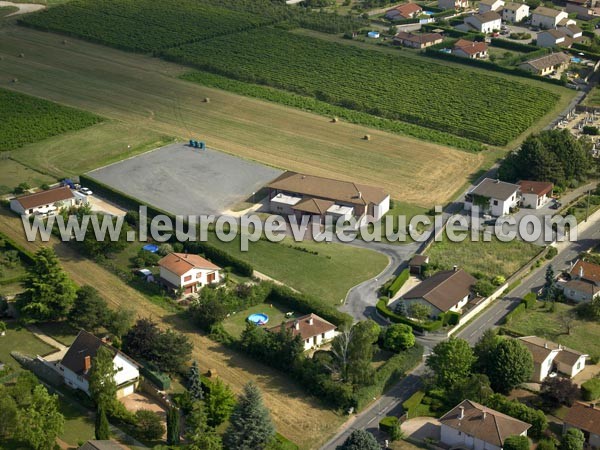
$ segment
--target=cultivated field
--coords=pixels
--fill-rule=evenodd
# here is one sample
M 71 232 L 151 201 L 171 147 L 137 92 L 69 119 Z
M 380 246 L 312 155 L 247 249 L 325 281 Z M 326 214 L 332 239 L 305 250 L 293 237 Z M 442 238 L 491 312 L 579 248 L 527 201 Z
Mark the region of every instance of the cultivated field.
M 192 137 L 204 139 L 210 147 L 281 168 L 380 186 L 389 191 L 393 198 L 427 207 L 450 200 L 453 195 L 481 165 L 484 156 L 458 151 L 442 146 L 345 123 L 332 123 L 323 117 L 174 79 L 185 71 L 183 67 L 147 57 L 123 52 L 72 39 L 63 44 L 63 37 L 20 27 L 8 26 L 0 29 L 0 55 L 4 58 L 0 67 L 0 86 L 21 91 L 87 110 L 134 127 L 185 139 Z M 52 164 L 59 168 L 70 163 L 66 156 L 64 161 L 55 160 Z M 370 142 L 361 138 L 370 133 Z M 210 103 L 201 102 L 206 97 L 210 97 Z M 16 77 L 19 83 L 10 83 Z
M 303 449 L 317 449 L 339 426 L 343 422 L 344 418 L 323 407 L 315 400 L 306 396 L 305 392 L 283 375 L 238 353 L 233 352 L 196 331 L 187 320 L 179 317 L 150 302 L 140 293 L 122 282 L 120 278 L 87 259 L 80 256 L 70 248 L 52 239 L 50 243 L 56 251 L 63 267 L 72 279 L 80 285 L 88 284 L 97 288 L 113 308 L 119 305 L 134 309 L 139 317 L 150 317 L 164 327 L 172 327 L 187 334 L 194 344 L 193 358 L 197 359 L 202 370 L 215 369 L 220 377 L 238 393 L 248 380 L 254 380 L 262 391 L 265 401 L 273 416 L 279 432 L 296 443 Z M 25 240 L 20 219 L 1 209 L 0 214 L 0 229 L 26 249 L 34 251 L 42 245 L 38 242 L 30 243 Z

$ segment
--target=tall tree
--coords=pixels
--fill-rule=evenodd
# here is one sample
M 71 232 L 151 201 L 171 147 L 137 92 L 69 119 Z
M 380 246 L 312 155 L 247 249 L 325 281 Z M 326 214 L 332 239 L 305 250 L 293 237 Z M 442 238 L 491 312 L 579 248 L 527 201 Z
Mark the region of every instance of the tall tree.
M 167 412 L 167 444 L 172 445 L 178 445 L 180 440 L 180 412 L 178 408 L 174 407 L 170 407 Z
M 381 447 L 373 435 L 369 432 L 365 430 L 361 429 L 356 429 L 347 438 L 342 445 L 338 446 L 336 450 L 380 450 Z
M 515 339 L 501 339 L 497 345 L 489 362 L 489 365 L 484 369 L 490 380 L 492 388 L 497 392 L 507 394 L 514 388 L 530 379 L 533 373 L 533 359 L 531 353 L 522 343 Z
M 452 388 L 460 381 L 468 377 L 476 359 L 472 350 L 467 341 L 451 337 L 449 340 L 441 342 L 434 347 L 431 354 L 427 360 L 426 365 L 434 372 L 438 386 L 446 388 Z
M 467 378 L 458 382 L 450 392 L 454 404 L 458 403 L 465 399 L 469 399 L 479 403 L 483 403 L 493 394 L 493 390 L 491 388 L 489 379 L 485 374 L 473 373 Z
M 12 436 L 17 427 L 18 421 L 18 409 L 17 404 L 13 397 L 9 395 L 8 389 L 1 385 L 0 386 L 0 439 Z
M 32 321 L 39 321 L 56 320 L 66 316 L 71 307 L 76 295 L 75 286 L 62 269 L 54 251 L 48 247 L 43 247 L 34 255 L 34 264 L 28 268 L 28 274 L 24 284 L 26 290 L 17 296 L 16 304 L 23 318 Z
M 404 324 L 393 324 L 388 326 L 384 335 L 383 344 L 385 348 L 391 351 L 398 352 L 409 349 L 415 345 L 416 340 L 411 327 Z
M 33 450 L 51 450 L 54 448 L 58 435 L 62 433 L 64 428 L 64 416 L 59 412 L 58 405 L 58 397 L 55 395 L 50 395 L 44 386 L 38 384 L 33 391 L 31 404 L 21 412 L 23 413 L 19 415 L 19 422 L 18 429 L 19 440 L 26 442 Z
M 95 419 L 95 440 L 106 440 L 110 439 L 110 430 L 109 423 L 107 418 L 105 409 L 102 405 L 97 408 Z
M 529 450 L 530 448 L 529 439 L 525 436 L 515 435 L 514 436 L 510 436 L 504 441 L 503 450 Z
M 195 400 L 203 400 L 204 396 L 200 371 L 197 361 L 193 361 L 188 372 L 187 378 L 188 384 L 188 391 L 191 397 Z
M 560 448 L 563 450 L 582 450 L 584 446 L 585 441 L 585 437 L 582 431 L 578 429 L 574 428 L 569 428 L 564 434 Z
M 93 358 L 89 374 L 89 389 L 90 395 L 98 407 L 104 409 L 105 411 L 109 409 L 116 397 L 117 387 L 115 376 L 117 371 L 114 365 L 114 352 L 102 344 L 98 350 L 95 357 Z
M 184 365 L 190 359 L 193 347 L 188 337 L 183 334 L 170 329 L 165 331 L 161 331 L 154 345 L 153 354 L 153 360 L 160 369 L 167 372 L 178 372 Z
M 109 332 L 119 339 L 121 339 L 127 332 L 132 327 L 134 319 L 134 314 L 133 310 L 128 309 L 120 307 L 116 310 L 109 313 L 109 319 L 105 325 L 105 326 Z
M 211 382 L 209 388 L 206 400 L 206 406 L 208 417 L 208 425 L 212 427 L 216 427 L 218 426 L 230 417 L 235 406 L 235 398 L 231 388 L 227 385 L 218 377 L 214 382 Z
M 100 295 L 94 287 L 87 285 L 78 289 L 73 306 L 69 313 L 69 321 L 76 327 L 95 333 L 101 327 L 108 323 L 109 311 L 107 303 Z
M 548 287 L 552 286 L 554 282 L 555 274 L 552 264 L 549 264 L 546 270 L 545 275 L 545 283 L 546 287 Z
M 154 346 L 158 340 L 158 336 L 160 335 L 160 330 L 155 322 L 148 318 L 142 318 L 137 320 L 135 324 L 123 337 L 123 348 L 125 352 L 134 358 L 150 360 L 154 360 Z
M 222 445 L 221 438 L 212 427 L 208 426 L 208 417 L 204 402 L 200 400 L 196 400 L 193 404 L 191 411 L 186 418 L 186 437 L 190 444 L 189 446 L 190 450 L 222 450 Z
M 476 370 L 481 373 L 485 373 L 485 368 L 489 366 L 496 347 L 501 339 L 498 335 L 496 330 L 491 328 L 486 330 L 475 345 L 474 348 L 474 353 L 477 359 L 475 366 Z
M 557 377 L 553 378 L 547 377 L 541 385 L 540 395 L 547 403 L 553 407 L 557 407 L 561 405 L 572 406 L 579 393 L 579 387 L 567 378 Z
M 255 450 L 264 449 L 271 440 L 275 434 L 275 429 L 268 410 L 263 403 L 262 396 L 257 386 L 250 381 L 245 387 L 230 418 L 230 425 L 225 435 L 224 442 L 226 447 L 231 450 Z

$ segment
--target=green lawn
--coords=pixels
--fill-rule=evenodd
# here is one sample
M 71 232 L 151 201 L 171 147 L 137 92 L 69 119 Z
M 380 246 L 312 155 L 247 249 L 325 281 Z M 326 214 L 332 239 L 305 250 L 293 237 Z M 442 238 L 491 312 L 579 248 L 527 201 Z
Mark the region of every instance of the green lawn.
M 66 398 L 60 397 L 59 402 L 60 411 L 65 417 L 65 423 L 64 432 L 59 436 L 62 440 L 73 446 L 78 446 L 78 442 L 94 439 L 94 419 L 88 415 L 89 411 Z
M 39 186 L 43 184 L 50 184 L 56 182 L 56 178 L 41 173 L 11 159 L 0 159 L 0 172 L 2 175 L 0 182 L 0 195 L 7 194 L 11 192 L 17 186 L 24 181 L 31 186 Z
M 585 98 L 583 102 L 582 103 L 587 106 L 600 106 L 600 87 L 596 86 L 589 92 L 589 93 Z
M 6 363 L 7 365 L 16 370 L 21 370 L 21 366 L 14 360 L 10 354 L 11 351 L 17 351 L 30 356 L 34 357 L 38 355 L 43 356 L 53 352 L 55 348 L 41 341 L 25 328 L 13 322 L 8 322 L 6 336 L 0 337 L 0 362 Z
M 4 7 L 0 7 L 0 18 L 4 17 L 18 11 L 19 9 L 18 7 L 12 6 L 2 6 Z
M 250 315 L 256 313 L 264 313 L 268 315 L 269 320 L 266 326 L 268 328 L 278 326 L 284 321 L 289 320 L 284 316 L 288 312 L 292 312 L 287 308 L 283 308 L 276 304 L 268 304 L 264 303 L 252 307 L 242 311 L 240 311 L 226 319 L 223 324 L 226 331 L 236 338 L 240 336 L 242 332 L 245 328 L 247 323 L 246 319 Z
M 430 257 L 430 263 L 445 269 L 450 269 L 455 265 L 471 273 L 480 272 L 490 276 L 503 275 L 506 279 L 541 251 L 541 247 L 515 239 L 509 242 L 502 242 L 493 236 L 491 242 L 471 241 L 469 236 L 462 242 L 450 242 L 444 233 L 443 241 L 433 244 L 427 253 Z
M 561 318 L 574 307 L 561 303 L 556 303 L 556 311 L 552 313 L 544 307 L 544 303 L 540 302 L 534 310 L 526 312 L 519 317 L 512 320 L 509 325 L 504 326 L 509 330 L 516 332 L 523 335 L 534 335 L 546 338 L 553 341 L 591 355 L 600 355 L 600 324 L 589 321 L 578 321 L 572 328 L 570 335 L 566 334 L 566 329 L 561 322 Z
M 78 330 L 73 327 L 66 321 L 56 322 L 39 323 L 35 325 L 43 332 L 49 336 L 53 338 L 62 344 L 68 346 L 72 344 L 76 337 Z

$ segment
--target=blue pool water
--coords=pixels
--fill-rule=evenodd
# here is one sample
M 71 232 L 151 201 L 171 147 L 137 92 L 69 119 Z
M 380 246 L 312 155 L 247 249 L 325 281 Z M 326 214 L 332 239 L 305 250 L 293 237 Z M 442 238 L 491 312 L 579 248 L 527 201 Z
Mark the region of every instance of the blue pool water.
M 153 244 L 148 244 L 144 246 L 143 245 L 143 249 L 150 252 L 155 253 L 157 252 L 159 248 L 157 245 Z
M 247 321 L 252 323 L 256 325 L 263 325 L 267 323 L 269 319 L 267 314 L 261 313 L 256 313 L 249 316 L 248 315 Z
M 430 16 L 431 16 L 435 13 L 431 11 L 423 11 L 423 14 Z
M 574 63 L 580 63 L 582 61 L 581 58 L 576 57 L 572 57 L 571 60 Z

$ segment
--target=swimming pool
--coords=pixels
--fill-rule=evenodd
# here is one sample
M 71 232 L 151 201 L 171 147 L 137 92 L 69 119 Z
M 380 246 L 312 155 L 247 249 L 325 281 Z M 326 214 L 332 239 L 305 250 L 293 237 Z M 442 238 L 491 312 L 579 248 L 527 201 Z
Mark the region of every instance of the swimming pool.
M 572 57 L 571 60 L 571 62 L 576 63 L 581 63 L 582 59 L 577 57 Z
M 155 253 L 157 252 L 159 248 L 157 245 L 153 244 L 148 244 L 144 246 L 143 245 L 143 249 L 150 252 Z
M 264 325 L 269 322 L 269 316 L 263 313 L 255 313 L 248 316 L 247 321 L 256 325 Z

